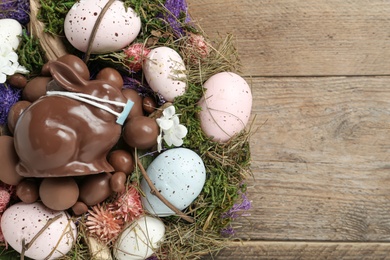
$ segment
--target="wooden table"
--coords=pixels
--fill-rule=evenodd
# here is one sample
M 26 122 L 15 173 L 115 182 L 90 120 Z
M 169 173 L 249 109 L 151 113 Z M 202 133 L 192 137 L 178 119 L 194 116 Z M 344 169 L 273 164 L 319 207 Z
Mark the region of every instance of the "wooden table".
M 253 203 L 252 214 L 234 223 L 237 228 L 237 237 L 244 241 L 233 243 L 215 259 L 390 259 L 390 55 L 390 1 L 382 0 L 188 0 L 190 13 L 212 39 L 216 39 L 229 33 L 233 33 L 243 67 L 243 72 L 253 89 L 253 114 L 257 116 L 254 135 L 251 140 L 253 179 L 249 179 L 249 196 Z

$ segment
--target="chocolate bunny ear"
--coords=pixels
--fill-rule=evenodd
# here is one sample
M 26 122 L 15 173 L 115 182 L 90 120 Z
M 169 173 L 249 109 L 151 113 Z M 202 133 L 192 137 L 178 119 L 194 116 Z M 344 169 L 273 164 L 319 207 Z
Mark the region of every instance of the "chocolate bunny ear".
M 73 68 L 66 64 L 58 61 L 52 61 L 49 65 L 50 72 L 53 78 L 58 85 L 67 90 L 73 92 L 83 92 L 83 90 L 87 85 L 87 81 L 82 78 L 82 76 L 77 73 Z

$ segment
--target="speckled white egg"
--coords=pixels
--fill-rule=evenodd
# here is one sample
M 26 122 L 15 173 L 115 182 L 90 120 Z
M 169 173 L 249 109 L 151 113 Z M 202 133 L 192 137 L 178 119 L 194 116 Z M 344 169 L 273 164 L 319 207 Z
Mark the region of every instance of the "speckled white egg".
M 240 76 L 231 72 L 221 72 L 210 77 L 204 84 L 205 92 L 199 103 L 202 110 L 199 115 L 201 123 L 201 127 L 204 133 L 213 140 L 219 142 L 225 142 L 235 135 L 242 131 L 246 126 L 250 118 L 252 103 L 252 95 L 251 90 L 247 82 Z
M 203 188 L 206 178 L 206 171 L 203 161 L 198 154 L 191 150 L 186 148 L 173 148 L 162 153 L 154 159 L 147 169 L 147 174 L 156 188 L 161 194 L 165 198 L 179 210 L 183 210 L 191 204 L 200 193 Z M 151 194 L 151 190 L 144 178 L 141 182 L 141 187 L 145 195 L 141 199 L 145 210 L 160 217 L 169 216 L 175 214 L 172 210 L 167 207 L 157 196 Z
M 117 51 L 127 46 L 136 38 L 140 31 L 141 27 L 141 21 L 139 17 L 131 7 L 125 9 L 124 5 L 122 1 L 116 0 L 109 8 L 103 17 L 99 26 L 95 37 L 93 41 L 92 49 L 92 53 L 105 53 Z M 102 10 L 108 1 L 109 0 L 81 0 L 74 4 L 67 14 L 64 23 L 64 29 L 65 35 L 69 42 L 77 49 L 86 53 L 88 46 L 89 40 L 95 24 Z
M 20 36 L 22 33 L 22 28 L 21 24 L 16 20 L 14 19 L 10 19 L 6 18 L 8 19 L 0 19 L 0 46 L 5 46 L 3 45 L 9 44 L 15 51 L 18 47 L 20 42 Z
M 186 76 L 185 72 L 186 70 L 184 62 L 179 53 L 171 48 L 163 46 L 151 50 L 144 62 L 143 66 L 143 70 L 146 80 L 151 88 L 156 92 L 160 93 L 166 101 L 173 101 L 175 97 L 180 96 L 185 93 L 187 84 L 186 81 Z
M 77 236 L 77 231 L 75 225 L 66 212 L 62 211 L 54 211 L 49 209 L 39 202 L 28 204 L 21 202 L 8 207 L 1 217 L 1 228 L 5 239 L 10 246 L 21 254 L 23 239 L 26 246 L 31 242 L 31 246 L 26 250 L 24 255 L 32 259 L 55 259 L 60 257 L 69 252 L 74 244 Z M 53 221 L 47 228 L 43 228 L 49 221 Z M 43 232 L 38 235 L 41 230 Z M 37 236 L 36 240 L 32 240 Z
M 116 260 L 140 260 L 145 259 L 149 257 L 159 248 L 160 244 L 163 240 L 165 233 L 165 226 L 161 220 L 153 217 L 148 216 L 144 216 L 131 223 L 120 235 L 116 241 L 114 247 L 113 252 Z

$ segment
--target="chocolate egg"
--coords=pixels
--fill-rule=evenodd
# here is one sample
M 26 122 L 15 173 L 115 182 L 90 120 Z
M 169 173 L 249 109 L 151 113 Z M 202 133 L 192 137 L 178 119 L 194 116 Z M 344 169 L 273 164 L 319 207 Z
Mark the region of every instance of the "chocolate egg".
M 136 90 L 130 89 L 123 89 L 122 92 L 123 96 L 129 100 L 130 100 L 135 103 L 134 104 L 132 108 L 128 117 L 129 118 L 135 117 L 138 116 L 143 116 L 142 102 L 142 98 L 138 93 Z
M 24 100 L 16 102 L 12 107 L 11 107 L 9 111 L 7 120 L 8 128 L 12 134 L 14 132 L 15 126 L 19 117 L 27 107 L 29 107 L 32 103 L 28 101 L 22 101 Z
M 159 132 L 159 128 L 156 122 L 156 120 L 145 116 L 138 116 L 130 119 L 125 125 L 123 131 L 123 137 L 125 141 L 129 146 L 140 149 L 148 149 L 152 147 L 157 143 L 157 139 Z
M 28 82 L 24 89 L 23 88 L 22 97 L 23 99 L 28 101 L 33 102 L 37 100 L 46 94 L 46 86 L 48 83 L 52 78 L 50 77 L 43 77 L 39 76 L 34 78 Z
M 125 173 L 123 172 L 115 172 L 112 176 L 110 180 L 110 185 L 111 189 L 115 192 L 120 192 L 124 191 L 125 187 L 125 185 L 127 177 Z
M 72 211 L 73 211 L 75 215 L 81 215 L 87 212 L 88 211 L 88 207 L 84 202 L 78 201 L 72 206 Z
M 144 98 L 143 99 L 143 104 L 142 102 L 143 110 L 148 113 L 149 113 L 149 114 L 154 112 L 156 108 L 157 105 L 154 99 L 150 97 L 146 97 Z
M 38 200 L 39 196 L 39 189 L 38 184 L 35 180 L 29 179 L 24 179 L 17 185 L 16 190 L 16 194 L 21 201 L 27 203 L 32 203 Z
M 51 209 L 56 210 L 63 210 L 71 208 L 77 201 L 79 194 L 79 189 L 77 184 L 73 177 L 57 177 L 55 178 L 46 178 L 41 182 L 39 190 L 39 195 L 44 205 Z
M 124 84 L 123 79 L 120 73 L 115 69 L 108 67 L 106 67 L 98 72 L 97 76 L 96 74 L 96 79 L 103 80 L 107 81 L 109 84 L 121 90 Z
M 56 60 L 64 63 L 68 65 L 76 71 L 83 79 L 88 80 L 90 79 L 90 74 L 89 70 L 87 66 L 84 62 L 83 60 L 76 56 L 71 54 L 67 54 L 58 58 L 58 59 Z
M 110 179 L 112 175 L 109 173 L 104 172 L 99 174 L 86 176 L 83 181 L 80 188 L 80 194 L 79 199 L 87 205 L 92 206 L 97 204 L 105 200 L 111 195 L 112 191 L 110 187 Z
M 50 61 L 46 63 L 42 66 L 41 72 L 41 76 L 51 76 L 50 72 L 50 68 L 49 67 Z
M 20 89 L 25 87 L 27 83 L 27 79 L 24 75 L 17 73 L 8 77 L 8 83 L 12 86 L 16 88 L 20 88 Z
M 127 175 L 130 175 L 134 170 L 134 160 L 132 155 L 128 152 L 124 150 L 115 150 L 110 153 L 108 157 L 108 161 L 112 166 L 116 172 L 123 172 Z
M 1 167 L 0 174 L 0 181 L 1 181 L 9 185 L 16 185 L 24 178 L 16 172 L 16 166 L 18 163 L 19 159 L 15 150 L 13 137 L 2 135 L 4 136 L 0 136 L 0 163 Z

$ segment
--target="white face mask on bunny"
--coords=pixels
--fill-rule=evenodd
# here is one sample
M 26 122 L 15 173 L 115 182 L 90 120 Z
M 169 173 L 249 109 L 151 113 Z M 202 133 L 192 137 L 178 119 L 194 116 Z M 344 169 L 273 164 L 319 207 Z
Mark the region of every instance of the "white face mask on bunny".
M 107 154 L 118 141 L 121 135 L 121 123 L 127 116 L 132 104 L 124 97 L 119 89 L 112 86 L 103 80 L 85 80 L 69 66 L 62 62 L 54 61 L 49 64 L 52 76 L 56 84 L 67 91 L 54 91 L 39 99 L 26 109 L 20 117 L 15 127 L 14 136 L 15 148 L 20 160 L 17 166 L 17 173 L 25 177 L 53 177 L 87 175 L 103 172 L 112 172 L 113 168 L 106 160 Z

